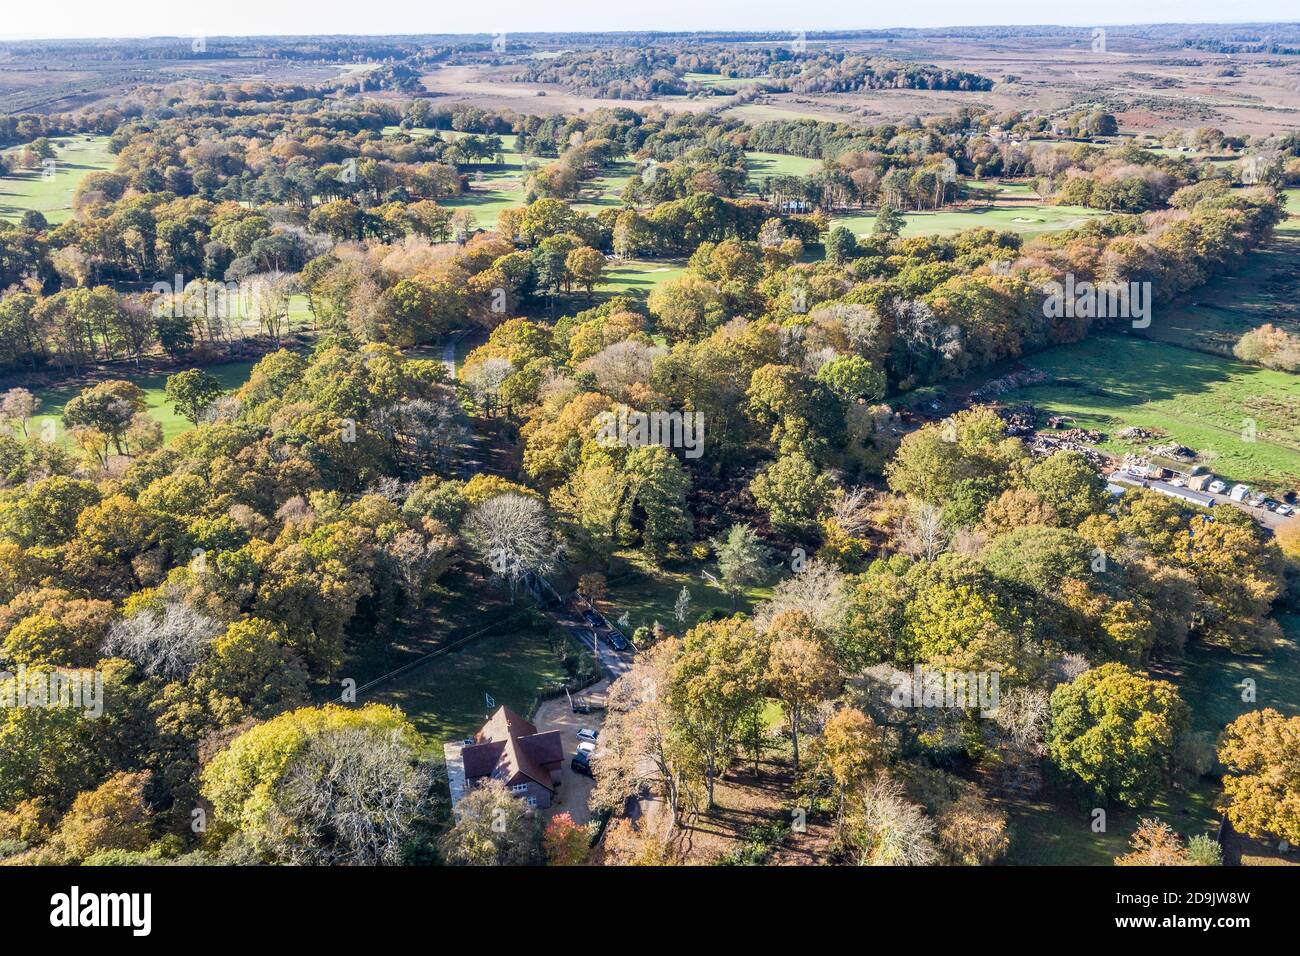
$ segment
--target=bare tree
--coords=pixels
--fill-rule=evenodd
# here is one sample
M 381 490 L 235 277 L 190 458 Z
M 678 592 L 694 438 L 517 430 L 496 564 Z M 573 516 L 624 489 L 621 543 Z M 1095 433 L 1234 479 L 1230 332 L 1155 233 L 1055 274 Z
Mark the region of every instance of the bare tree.
M 27 389 L 23 388 L 13 388 L 0 395 L 0 421 L 7 425 L 17 425 L 25 438 L 28 433 L 28 421 L 32 418 L 40 404 L 40 399 Z
M 798 611 L 808 616 L 822 633 L 833 634 L 842 626 L 847 609 L 847 587 L 843 573 L 831 563 L 815 558 L 808 561 L 803 570 L 782 580 L 774 587 L 771 599 L 758 607 L 755 612 L 755 626 L 761 632 L 766 632 L 773 618 L 786 611 Z
M 602 390 L 621 401 L 628 399 L 631 386 L 649 382 L 652 362 L 657 357 L 666 353 L 667 349 L 633 340 L 625 340 L 608 346 L 582 363 L 582 370 L 592 372 Z
M 593 760 L 596 784 L 589 800 L 593 808 L 621 811 L 627 799 L 647 786 L 662 794 L 668 805 L 673 824 L 679 820 L 687 791 L 670 713 L 665 702 L 670 668 L 678 646 L 674 638 L 637 655 L 631 669 L 611 684 L 607 696 L 607 716 L 601 731 L 601 745 Z
M 426 589 L 438 571 L 445 567 L 445 562 L 452 550 L 450 538 L 437 536 L 429 538 L 417 531 L 408 529 L 399 533 L 385 545 L 385 552 L 395 563 L 400 581 L 412 601 L 419 601 L 424 595 Z
M 446 469 L 456 461 L 458 453 L 470 440 L 469 430 L 462 424 L 453 396 L 449 392 L 434 399 L 414 399 L 394 405 L 384 410 L 379 417 L 378 426 L 392 444 L 400 458 L 411 468 L 431 467 Z
M 264 836 L 275 859 L 295 865 L 395 865 L 430 792 L 431 776 L 428 766 L 418 763 L 410 745 L 399 732 L 371 727 L 355 727 L 328 731 L 312 738 L 291 763 L 276 794 Z
M 535 498 L 515 493 L 506 493 L 483 501 L 468 514 L 464 526 L 465 536 L 494 574 L 508 582 L 513 600 L 520 584 L 532 576 L 548 574 L 555 566 L 557 550 L 544 505 Z
M 869 489 L 859 486 L 844 490 L 832 504 L 831 508 L 833 520 L 843 532 L 852 537 L 860 537 L 872 527 L 871 512 L 871 505 L 874 493 Z
M 145 609 L 114 623 L 104 641 L 103 650 L 106 655 L 123 657 L 142 667 L 149 675 L 170 679 L 183 679 L 204 656 L 210 643 L 224 628 L 219 622 L 201 613 L 182 601 L 170 601 L 159 611 Z
M 290 299 L 298 289 L 296 275 L 274 271 L 251 276 L 246 282 L 252 303 L 252 310 L 259 324 L 277 345 L 288 330 Z
M 923 502 L 915 502 L 903 517 L 899 531 L 899 540 L 902 551 L 912 557 L 932 561 L 947 548 L 950 538 L 942 522 L 942 509 Z
M 474 401 L 490 415 L 499 404 L 501 388 L 506 380 L 515 370 L 514 366 L 506 357 L 487 358 L 464 369 L 463 380 Z
M 846 836 L 860 865 L 911 866 L 933 865 L 939 861 L 939 852 L 934 840 L 935 826 L 919 807 L 906 799 L 901 785 L 886 775 L 880 774 L 853 796 L 846 818 Z

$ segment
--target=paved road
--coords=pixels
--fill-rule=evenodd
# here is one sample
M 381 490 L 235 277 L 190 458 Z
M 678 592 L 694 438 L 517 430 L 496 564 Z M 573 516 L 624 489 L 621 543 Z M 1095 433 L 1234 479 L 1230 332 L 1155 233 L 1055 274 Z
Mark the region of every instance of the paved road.
M 593 651 L 602 670 L 611 681 L 623 675 L 631 668 L 634 657 L 634 651 L 631 647 L 626 651 L 617 651 L 604 639 L 592 640 L 592 628 L 583 617 L 581 611 L 573 602 L 563 607 L 552 609 L 550 613 L 557 623 L 569 630 L 579 642 Z M 597 631 L 602 635 L 608 634 L 608 628 L 601 627 Z

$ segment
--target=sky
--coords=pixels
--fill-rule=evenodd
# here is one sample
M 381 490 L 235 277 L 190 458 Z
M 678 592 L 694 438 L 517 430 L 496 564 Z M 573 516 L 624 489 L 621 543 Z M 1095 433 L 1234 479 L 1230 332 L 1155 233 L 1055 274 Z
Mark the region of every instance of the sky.
M 1041 0 L 933 0 L 913 5 L 864 0 L 627 0 L 479 0 L 470 3 L 439 0 L 56 0 L 50 2 L 10 0 L 0 21 L 0 38 L 26 38 L 344 34 L 495 33 L 550 31 L 681 30 L 731 29 L 800 31 L 973 25 L 1050 24 L 1086 26 L 1163 22 L 1260 22 L 1297 20 L 1297 0 L 1246 0 L 1228 5 L 1221 0 L 1090 0 L 1086 3 L 1044 5 Z

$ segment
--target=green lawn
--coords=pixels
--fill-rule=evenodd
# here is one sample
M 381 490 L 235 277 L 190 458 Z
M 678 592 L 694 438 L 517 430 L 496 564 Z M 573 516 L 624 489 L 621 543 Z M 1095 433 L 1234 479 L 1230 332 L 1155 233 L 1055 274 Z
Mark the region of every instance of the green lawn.
M 613 164 L 601 175 L 583 184 L 580 198 L 572 204 L 575 208 L 594 215 L 608 207 L 619 208 L 623 206 L 622 193 L 627 183 L 636 173 L 636 163 L 629 161 L 622 161 Z
M 1176 441 L 1200 452 L 1214 471 L 1234 480 L 1280 487 L 1300 483 L 1300 376 L 1253 367 L 1239 362 L 1126 334 L 1111 334 L 1070 345 L 1053 348 L 1024 359 L 1021 364 L 1042 369 L 1057 379 L 1047 384 L 1015 390 L 1001 397 L 1005 403 L 1029 402 L 1048 412 L 1072 416 L 1080 427 L 1099 429 L 1109 434 L 1102 447 L 1118 455 L 1133 449 L 1113 436 L 1128 425 L 1163 429 Z M 1248 420 L 1255 422 L 1255 441 L 1249 441 L 1242 424 Z
M 905 212 L 904 237 L 923 235 L 950 235 L 969 229 L 983 227 L 999 230 L 1010 230 L 1025 236 L 1076 227 L 1088 219 L 1108 215 L 1103 211 L 1074 206 L 1030 205 L 995 205 L 964 207 L 932 212 Z M 875 214 L 839 217 L 832 221 L 832 226 L 845 226 L 859 236 L 869 234 L 875 226 Z
M 822 164 L 822 160 L 783 154 L 753 151 L 747 152 L 745 157 L 752 191 L 764 178 L 779 176 L 806 176 L 820 168 Z
M 703 613 L 716 609 L 731 614 L 733 609 L 729 598 L 703 578 L 701 571 L 717 574 L 714 562 L 696 563 L 673 570 L 657 569 L 647 564 L 636 552 L 622 552 L 616 561 L 615 567 L 608 575 L 608 597 L 600 605 L 602 611 L 614 622 L 626 615 L 628 633 L 640 626 L 652 627 L 656 620 L 671 631 L 681 631 L 674 617 L 674 608 L 682 587 L 686 587 L 691 594 L 686 624 L 692 626 Z M 736 604 L 735 611 L 750 613 L 754 605 L 772 596 L 770 585 L 749 588 Z
M 57 146 L 53 176 L 46 178 L 42 169 L 18 171 L 0 179 L 0 218 L 16 222 L 27 210 L 41 211 L 51 224 L 63 223 L 71 216 L 71 201 L 76 188 L 90 172 L 112 170 L 117 160 L 108 150 L 109 136 L 77 136 L 50 139 Z
M 145 390 L 149 414 L 163 425 L 164 441 L 170 441 L 183 432 L 193 427 L 189 421 L 179 416 L 165 399 L 164 392 L 167 375 L 131 376 L 124 376 Z M 62 438 L 63 432 L 61 417 L 65 404 L 81 392 L 81 387 L 58 387 L 34 390 L 34 394 L 40 399 L 39 414 L 33 417 L 34 425 L 29 425 L 29 430 L 39 431 L 46 420 L 54 421 Z M 254 362 L 232 362 L 208 366 L 204 370 L 219 380 L 225 389 L 234 390 L 246 382 Z
M 681 275 L 686 267 L 686 259 L 643 260 L 639 259 L 626 259 L 608 263 L 605 272 L 605 282 L 598 288 L 603 292 L 611 294 L 648 294 L 653 287 L 662 282 Z
M 1159 675 L 1176 682 L 1182 696 L 1192 707 L 1192 731 L 1216 734 L 1238 717 L 1255 708 L 1272 708 L 1289 715 L 1300 715 L 1300 614 L 1281 614 L 1278 618 L 1285 635 L 1282 645 L 1267 655 L 1245 656 L 1234 655 L 1220 649 L 1196 645 L 1188 649 L 1185 660 Z M 1254 681 L 1255 702 L 1242 700 L 1247 678 Z
M 477 227 L 494 230 L 502 210 L 524 206 L 524 185 L 527 175 L 524 156 L 517 151 L 517 135 L 507 134 L 499 136 L 502 142 L 502 162 L 469 163 L 458 168 L 470 177 L 470 191 L 460 196 L 440 201 L 441 205 L 454 209 L 465 208 L 473 212 Z M 624 161 L 613 164 L 601 175 L 583 184 L 578 198 L 571 203 L 575 208 L 594 215 L 603 209 L 622 206 L 621 194 L 626 183 L 635 173 L 635 162 Z M 470 134 L 417 128 L 408 131 L 412 136 L 439 135 L 450 141 Z M 399 127 L 391 126 L 384 129 L 384 135 L 393 135 L 400 131 Z M 532 159 L 533 164 L 545 164 L 548 159 Z
M 467 737 L 479 728 L 488 714 L 486 695 L 526 716 L 541 690 L 564 682 L 568 677 L 562 655 L 585 653 L 576 642 L 544 620 L 525 615 L 508 622 L 462 647 L 439 656 L 399 676 L 364 697 L 364 701 L 397 706 L 405 712 L 440 757 L 442 742 Z
M 1111 865 L 1114 858 L 1130 849 L 1129 840 L 1141 817 L 1158 816 L 1185 838 L 1200 833 L 1212 833 L 1219 821 L 1213 807 L 1219 789 L 1212 781 L 1202 779 L 1189 789 L 1172 788 L 1147 807 L 1128 809 L 1117 806 L 1106 808 L 1105 832 L 1093 832 L 1093 805 L 1071 793 L 1050 788 L 1032 798 L 1006 799 L 999 802 L 1009 815 L 1010 846 L 1004 863 L 1014 865 Z
M 727 77 L 717 73 L 686 72 L 683 77 L 686 81 L 696 83 L 704 87 L 723 89 L 731 91 L 737 90 L 743 87 L 763 82 L 764 78 L 746 77 Z

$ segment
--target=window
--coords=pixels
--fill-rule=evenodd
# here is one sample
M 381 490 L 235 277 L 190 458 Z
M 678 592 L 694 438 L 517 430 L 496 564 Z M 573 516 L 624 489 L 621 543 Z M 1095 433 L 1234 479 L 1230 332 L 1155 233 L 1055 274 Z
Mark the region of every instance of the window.
M 533 808 L 537 807 L 538 803 L 537 798 L 529 796 L 526 802 L 528 806 Z
M 519 784 L 516 784 L 511 787 L 512 792 L 517 794 L 526 792 L 528 787 L 527 783 L 523 783 Z

